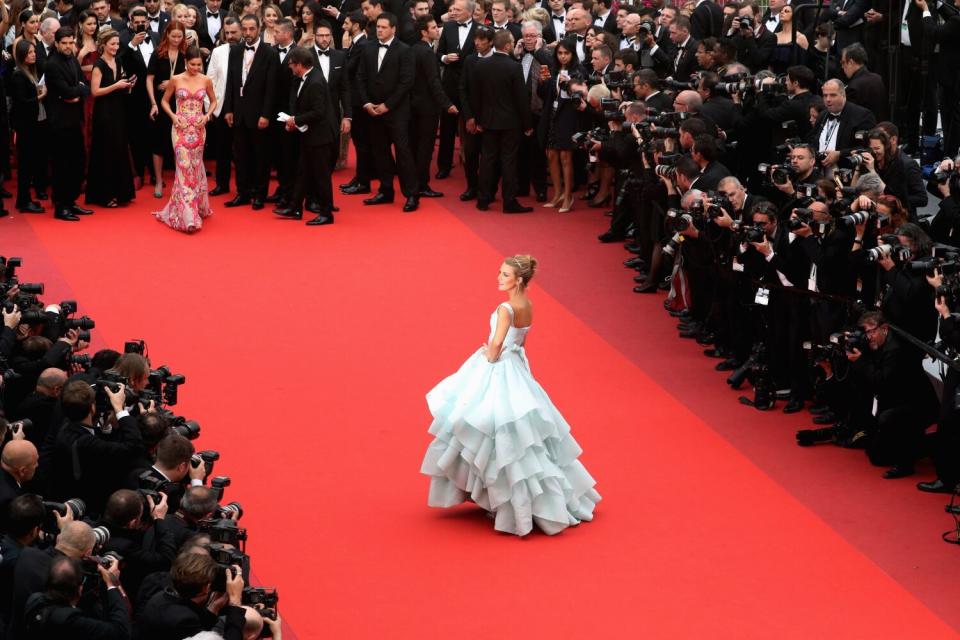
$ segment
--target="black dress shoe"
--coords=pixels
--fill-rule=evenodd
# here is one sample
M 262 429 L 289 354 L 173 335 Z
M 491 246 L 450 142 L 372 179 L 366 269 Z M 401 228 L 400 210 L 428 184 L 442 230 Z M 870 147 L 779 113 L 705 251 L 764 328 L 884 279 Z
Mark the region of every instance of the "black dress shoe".
M 641 253 L 642 249 L 640 246 L 634 243 L 629 243 L 624 246 L 625 250 L 629 252 L 637 255 Z
M 339 207 L 333 206 L 332 205 L 331 210 L 332 212 L 337 213 L 340 211 Z
M 782 410 L 784 414 L 790 414 L 795 413 L 801 411 L 804 407 L 804 401 L 800 400 L 795 400 L 791 399 L 784 407 Z
M 275 192 L 274 194 L 264 199 L 264 203 L 274 204 L 279 203 L 281 199 L 281 195 L 279 192 Z
M 284 208 L 274 208 L 273 213 L 284 218 L 298 220 L 302 220 L 302 212 L 301 210 L 289 207 Z
M 645 260 L 637 255 L 636 257 L 630 258 L 624 261 L 624 266 L 628 268 L 635 268 L 645 266 Z
M 18 205 L 17 208 L 21 213 L 42 213 L 46 210 L 36 202 L 30 202 L 25 205 L 21 206 Z
M 229 192 L 229 190 L 221 187 L 217 186 L 208 192 L 208 196 L 218 196 Z
M 830 411 L 830 407 L 827 405 L 816 404 L 812 404 L 809 408 L 809 412 L 813 415 L 818 415 Z
M 91 215 L 94 213 L 93 210 L 84 208 L 79 206 L 80 205 L 72 204 L 70 211 L 75 215 Z
M 332 215 L 327 215 L 321 214 L 310 220 L 305 224 L 308 226 L 318 226 L 332 224 L 334 223 L 334 219 Z
M 650 283 L 636 286 L 632 289 L 634 293 L 642 294 L 657 293 L 658 288 L 656 283 Z
M 251 202 L 249 198 L 239 195 L 238 195 L 224 204 L 227 208 L 247 205 Z
M 418 193 L 419 197 L 432 198 L 441 198 L 444 194 L 441 192 L 436 191 L 430 188 L 426 188 Z
M 464 202 L 473 200 L 477 198 L 477 193 L 476 189 L 469 188 L 459 196 L 459 200 Z
M 538 191 L 535 196 L 535 200 L 539 203 L 543 203 L 547 201 L 547 192 L 545 191 Z
M 347 195 L 352 195 L 367 194 L 371 193 L 371 187 L 367 184 L 358 184 L 351 187 L 341 189 L 341 192 Z
M 252 200 L 251 206 L 253 210 L 262 210 L 264 207 L 264 200 L 257 198 Z
M 606 232 L 598 236 L 598 240 L 603 243 L 609 243 L 621 241 L 624 239 L 621 235 L 615 234 L 610 231 Z
M 305 205 L 305 210 L 306 210 L 319 215 L 324 212 L 323 211 L 318 203 L 314 201 L 308 201 Z
M 516 200 L 512 200 L 511 202 L 505 202 L 503 208 L 503 213 L 512 214 L 529 213 L 533 211 L 533 207 L 523 205 Z
M 5 188 L 0 187 L 0 197 L 8 199 L 14 197 L 12 193 L 10 192 Z
M 44 190 L 37 190 L 36 192 L 36 196 L 38 200 L 44 200 L 48 199 L 48 195 L 46 191 Z
M 717 371 L 725 372 L 728 371 L 733 371 L 739 368 L 743 363 L 733 358 L 728 358 L 716 364 L 714 368 Z
M 701 332 L 696 338 L 696 342 L 701 345 L 713 345 L 716 340 L 716 335 L 712 332 Z
M 897 479 L 913 475 L 915 471 L 913 465 L 896 465 L 886 471 L 883 475 L 883 479 Z
M 0 218 L 5 217 L 9 215 L 9 211 L 8 210 L 4 208 L 0 208 Z
M 650 275 L 645 272 L 641 271 L 634 277 L 634 282 L 641 284 L 645 283 L 648 279 Z
M 718 358 L 722 359 L 727 358 L 723 351 L 717 348 L 708 348 L 703 350 L 704 356 L 712 358 Z
M 341 190 L 351 188 L 360 184 L 356 177 L 347 182 L 337 186 Z
M 440 168 L 442 169 L 438 169 L 437 173 L 435 174 L 435 178 L 440 180 L 445 179 L 450 176 L 450 169 L 446 169 Z
M 388 204 L 393 203 L 395 197 L 391 194 L 386 194 L 379 191 L 375 196 L 363 200 L 363 205 L 375 205 Z
M 402 208 L 403 212 L 412 212 L 417 210 L 419 206 L 419 198 L 416 196 L 412 196 L 407 198 L 405 203 Z
M 478 199 L 475 206 L 476 209 L 482 211 L 489 211 L 489 202 L 484 201 Z
M 54 216 L 56 219 L 68 221 L 78 221 L 80 220 L 79 216 L 75 215 L 71 210 L 67 209 L 62 209 L 57 211 Z
M 921 482 L 917 484 L 917 489 L 924 492 L 933 493 L 954 493 L 954 488 L 948 485 L 939 479 L 934 480 L 936 481 L 928 482 Z

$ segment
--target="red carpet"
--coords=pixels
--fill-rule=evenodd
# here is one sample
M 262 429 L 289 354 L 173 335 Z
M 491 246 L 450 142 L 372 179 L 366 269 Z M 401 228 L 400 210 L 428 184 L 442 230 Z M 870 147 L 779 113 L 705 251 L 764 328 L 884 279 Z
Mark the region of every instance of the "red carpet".
M 49 300 L 76 297 L 105 343 L 115 347 L 130 337 L 146 338 L 154 364 L 166 363 L 187 376 L 179 411 L 203 424 L 200 446 L 221 450 L 217 471 L 234 479 L 226 498 L 243 502 L 255 575 L 281 591 L 281 612 L 298 638 L 581 637 L 954 637 L 959 618 L 939 606 L 955 599 L 953 547 L 916 542 L 937 536 L 949 522 L 907 484 L 883 484 L 875 470 L 839 450 L 796 451 L 790 440 L 795 421 L 741 409 L 690 344 L 679 344 L 657 299 L 631 295 L 618 248 L 597 246 L 591 235 L 604 226 L 598 212 L 512 216 L 475 212 L 451 200 L 425 201 L 420 212 L 404 215 L 395 207 L 369 209 L 343 197 L 336 225 L 314 229 L 261 212 L 227 210 L 216 200 L 215 214 L 197 236 L 184 236 L 159 225 L 146 213 L 160 203 L 143 190 L 138 207 L 101 212 L 74 225 L 55 221 L 48 215 L 0 219 L 0 255 L 24 255 L 23 278 L 46 280 Z M 503 253 L 530 251 L 543 261 L 532 291 L 537 310 L 528 351 L 534 372 L 571 424 L 603 498 L 595 521 L 552 538 L 536 534 L 522 540 L 495 533 L 479 509 L 429 510 L 425 505 L 427 480 L 416 472 L 429 438 L 424 393 L 461 363 L 486 338 L 487 318 L 498 301 L 495 276 Z M 916 557 L 940 559 L 915 568 L 920 580 L 890 574 Z M 866 504 L 847 505 L 851 493 L 883 495 Z M 904 517 L 914 519 L 906 529 L 889 523 Z

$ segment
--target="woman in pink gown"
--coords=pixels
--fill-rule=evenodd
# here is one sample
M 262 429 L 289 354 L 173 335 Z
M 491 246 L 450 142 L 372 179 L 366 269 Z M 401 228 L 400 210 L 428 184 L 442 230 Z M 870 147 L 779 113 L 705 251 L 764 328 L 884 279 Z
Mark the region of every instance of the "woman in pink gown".
M 191 233 L 202 229 L 202 219 L 211 215 L 208 197 L 208 188 L 203 157 L 206 125 L 217 104 L 212 81 L 203 74 L 203 61 L 198 47 L 190 47 L 185 54 L 186 68 L 184 73 L 175 75 L 167 85 L 161 104 L 163 110 L 173 122 L 172 135 L 176 172 L 170 199 L 162 210 L 154 213 L 156 218 L 176 230 Z M 171 98 L 176 95 L 177 112 L 173 112 L 170 105 Z M 210 106 L 204 111 L 204 97 L 209 99 Z

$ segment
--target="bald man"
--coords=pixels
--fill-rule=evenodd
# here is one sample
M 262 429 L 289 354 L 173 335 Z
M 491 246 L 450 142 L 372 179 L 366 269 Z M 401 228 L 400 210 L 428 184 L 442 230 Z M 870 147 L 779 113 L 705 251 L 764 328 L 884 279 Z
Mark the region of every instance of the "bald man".
M 57 368 L 48 368 L 41 372 L 35 390 L 21 402 L 17 410 L 17 418 L 22 419 L 29 419 L 32 423 L 30 427 L 25 430 L 26 439 L 32 442 L 39 448 L 43 442 L 50 427 L 56 419 L 58 398 L 67 380 L 67 372 Z
M 30 441 L 22 440 L 12 440 L 5 445 L 0 456 L 0 527 L 6 532 L 7 514 L 9 503 L 15 498 L 24 493 L 22 485 L 33 478 L 38 465 L 38 453 L 36 448 Z

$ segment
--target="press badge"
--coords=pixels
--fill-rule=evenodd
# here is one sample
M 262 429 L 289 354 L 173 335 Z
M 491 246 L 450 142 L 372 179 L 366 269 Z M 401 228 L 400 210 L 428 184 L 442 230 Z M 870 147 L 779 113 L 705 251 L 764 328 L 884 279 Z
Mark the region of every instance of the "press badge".
M 764 306 L 768 306 L 769 302 L 769 290 L 765 288 L 761 287 L 757 290 L 755 299 L 755 303 Z

